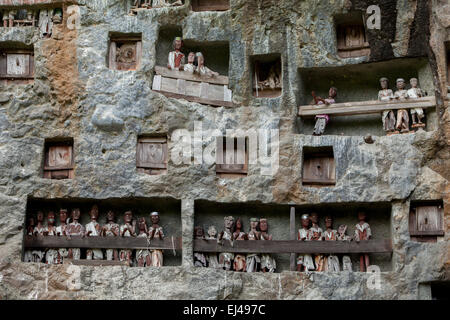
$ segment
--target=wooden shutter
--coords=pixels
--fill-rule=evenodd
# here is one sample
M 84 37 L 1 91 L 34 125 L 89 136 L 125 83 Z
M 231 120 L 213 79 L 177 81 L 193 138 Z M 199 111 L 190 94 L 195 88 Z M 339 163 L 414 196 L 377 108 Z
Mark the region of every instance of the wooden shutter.
M 325 156 L 320 156 L 316 157 L 310 157 L 304 160 L 303 169 L 303 184 L 319 184 L 324 185 L 335 184 L 335 163 L 333 157 Z
M 166 169 L 167 167 L 168 152 L 167 149 L 167 138 L 140 138 L 138 142 L 136 159 L 138 168 L 161 169 Z
M 73 178 L 73 146 L 66 144 L 55 144 L 47 147 L 45 158 L 44 174 L 44 178 L 57 179 L 62 179 Z
M 28 54 L 17 54 L 11 53 L 7 55 L 7 74 L 10 75 L 14 75 L 18 76 L 20 75 L 24 76 L 28 76 L 30 72 L 29 73 L 30 61 L 30 55 Z
M 443 230 L 442 223 L 442 209 L 436 206 L 420 206 L 422 207 L 417 207 L 416 212 L 416 217 L 417 229 L 420 233 L 420 231 L 426 231 L 431 232 L 435 231 L 437 232 Z
M 216 172 L 221 173 L 232 173 L 243 174 L 247 173 L 248 167 L 248 154 L 246 144 L 246 138 L 243 137 L 237 138 L 226 138 L 224 142 L 223 137 L 217 140 L 216 159 L 222 159 L 223 164 L 220 164 L 218 160 L 216 163 Z M 231 155 L 227 149 L 227 143 L 232 147 L 228 149 L 231 149 Z M 239 147 L 237 142 L 238 138 L 240 141 Z M 220 144 L 222 144 L 222 148 L 220 148 Z

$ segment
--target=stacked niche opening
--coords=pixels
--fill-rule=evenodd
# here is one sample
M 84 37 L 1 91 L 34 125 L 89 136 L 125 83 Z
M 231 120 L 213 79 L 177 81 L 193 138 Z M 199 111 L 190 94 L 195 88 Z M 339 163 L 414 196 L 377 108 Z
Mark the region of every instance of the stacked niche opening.
M 168 154 L 167 136 L 140 136 L 137 143 L 136 160 L 137 171 L 139 172 L 146 173 L 151 175 L 155 175 L 162 174 L 167 172 Z
M 366 134 L 377 135 L 385 135 L 381 117 L 382 111 L 392 109 L 396 115 L 398 109 L 406 109 L 408 113 L 412 109 L 419 107 L 423 109 L 424 115 L 425 131 L 434 131 L 437 127 L 436 102 L 434 96 L 434 90 L 433 77 L 429 63 L 426 58 L 400 58 L 387 61 L 356 64 L 334 67 L 299 68 L 299 116 L 298 129 L 300 134 L 313 134 L 316 115 L 327 114 L 330 119 L 326 126 L 324 135 L 333 135 L 361 136 Z M 415 99 L 411 98 L 402 100 L 394 99 L 387 102 L 378 100 L 378 94 L 381 89 L 380 80 L 383 76 L 389 79 L 388 86 L 394 93 L 398 90 L 396 86 L 396 80 L 402 77 L 405 81 L 405 90 L 411 89 L 410 79 L 414 78 L 418 79 L 418 85 L 422 90 L 425 97 Z M 337 87 L 336 103 L 328 105 L 316 105 L 311 94 L 312 90 L 322 98 L 327 98 L 331 87 Z M 412 124 L 411 114 L 409 123 Z M 410 131 L 415 130 L 411 126 Z
M 230 0 L 191 0 L 192 11 L 224 11 L 229 10 L 230 6 Z
M 34 62 L 34 51 L 33 46 L 29 46 L 22 43 L 12 42 L 0 43 L 0 83 L 5 85 L 10 83 L 19 84 L 26 84 L 34 82 L 34 71 L 35 67 Z
M 229 80 L 228 76 L 229 62 L 229 43 L 220 41 L 212 42 L 202 42 L 188 39 L 186 40 L 181 39 L 182 31 L 180 27 L 170 26 L 160 29 L 157 47 L 156 48 L 156 59 L 155 74 L 152 85 L 152 90 L 159 92 L 170 98 L 184 99 L 188 101 L 214 106 L 219 106 L 232 107 L 232 92 L 228 88 Z
M 232 244 L 227 241 L 221 241 L 221 244 L 217 244 L 217 240 L 194 240 L 194 253 L 212 254 L 216 253 L 218 258 L 220 252 L 226 252 L 245 255 L 251 253 L 250 246 L 260 255 L 270 252 L 271 257 L 275 259 L 276 265 L 275 273 L 296 269 L 295 260 L 291 260 L 292 255 L 290 249 L 300 251 L 296 245 L 302 246 L 301 250 L 305 250 L 312 243 L 319 252 L 310 252 L 321 254 L 320 250 L 325 250 L 324 255 L 334 254 L 338 256 L 341 272 L 343 255 L 349 256 L 352 263 L 352 270 L 356 272 L 360 270 L 359 265 L 360 257 L 359 250 L 365 250 L 369 255 L 371 265 L 377 265 L 383 271 L 392 271 L 391 216 L 391 204 L 387 202 L 371 203 L 338 203 L 290 206 L 283 204 L 263 204 L 259 202 L 231 203 L 214 202 L 203 200 L 195 200 L 195 218 L 194 225 L 203 229 L 206 237 L 211 226 L 216 228 L 218 236 L 224 229 L 224 218 L 230 216 L 234 217 L 234 223 L 239 217 L 243 224 L 242 232 L 249 233 L 250 218 L 267 219 L 268 227 L 268 234 L 272 235 L 272 241 L 235 240 Z M 333 229 L 337 230 L 340 225 L 347 225 L 346 235 L 354 237 L 359 211 L 365 211 L 372 233 L 372 239 L 363 244 L 364 240 L 358 244 L 353 240 L 349 242 L 340 241 L 330 242 L 321 241 L 313 242 L 297 241 L 297 233 L 301 227 L 301 218 L 303 214 L 317 213 L 319 217 L 319 227 L 325 232 L 325 217 L 330 214 L 333 219 Z M 295 214 L 292 220 L 292 210 Z M 299 251 L 294 258 L 298 257 Z
M 111 33 L 110 36 L 109 46 L 108 63 L 109 68 L 115 70 L 121 70 L 125 71 L 130 70 L 135 70 L 139 69 L 141 61 L 142 49 L 142 43 L 140 34 L 125 34 Z
M 216 137 L 216 173 L 221 177 L 239 177 L 246 176 L 248 171 L 248 139 L 245 137 Z
M 337 43 L 337 47 L 338 55 L 342 58 L 347 58 L 365 56 L 370 56 L 370 48 L 366 34 L 364 18 L 362 12 L 352 12 L 352 13 L 335 16 L 335 20 Z
M 181 265 L 181 201 L 173 198 L 154 197 L 144 198 L 140 197 L 132 198 L 110 198 L 106 199 L 76 198 L 45 199 L 28 197 L 26 212 L 23 249 L 23 261 L 28 261 L 27 259 L 33 251 L 37 251 L 36 255 L 41 255 L 42 259 L 34 262 L 45 262 L 46 253 L 53 248 L 80 248 L 80 257 L 75 261 L 74 257 L 66 256 L 60 260 L 76 264 L 96 266 L 103 265 L 130 265 L 125 261 L 120 261 L 120 250 L 131 250 L 132 266 L 137 266 L 136 256 L 147 250 L 159 249 L 163 251 L 163 266 L 176 266 Z M 53 212 L 55 216 L 55 226 L 61 226 L 60 209 L 67 209 L 67 224 L 72 223 L 71 213 L 75 209 L 79 209 L 80 213 L 79 223 L 85 230 L 91 219 L 90 213 L 95 205 L 98 210 L 98 219 L 100 236 L 87 236 L 87 232 L 82 236 L 54 236 L 41 234 L 32 236 L 28 235 L 30 224 L 30 217 L 37 226 L 37 215 L 40 210 L 43 214 L 44 218 L 43 225 L 45 229 L 48 225 L 48 213 Z M 114 214 L 114 223 L 118 223 L 119 233 L 125 230 L 125 217 L 127 210 L 132 212 L 131 228 L 137 236 L 110 236 L 113 234 L 101 234 L 102 228 L 108 224 L 108 215 L 111 210 Z M 148 232 L 152 225 L 151 212 L 158 212 L 160 217 L 159 226 L 163 228 L 164 240 L 154 238 L 150 241 L 145 237 L 138 236 L 140 232 L 140 219 L 145 218 Z M 102 251 L 102 259 L 97 259 L 87 260 L 88 251 L 93 249 Z M 107 260 L 108 254 L 107 249 L 118 251 L 112 255 L 112 260 Z
M 444 226 L 444 215 L 443 200 L 438 200 L 436 201 L 430 200 L 428 201 L 412 201 L 409 219 L 409 229 L 411 240 L 419 242 L 437 242 L 438 237 L 442 237 L 445 235 Z
M 54 139 L 46 139 L 44 146 L 44 162 L 43 177 L 50 179 L 73 179 L 74 175 L 74 161 L 73 138 L 56 138 Z
M 303 149 L 302 184 L 305 185 L 318 187 L 323 186 L 334 186 L 336 182 L 336 169 L 334 155 L 332 146 L 324 147 L 310 147 L 304 146 Z
M 251 75 L 253 92 L 253 96 L 263 98 L 271 98 L 280 96 L 282 93 L 282 83 L 283 79 L 282 74 L 282 65 L 281 56 L 278 52 L 273 54 L 255 55 L 251 57 L 252 74 Z

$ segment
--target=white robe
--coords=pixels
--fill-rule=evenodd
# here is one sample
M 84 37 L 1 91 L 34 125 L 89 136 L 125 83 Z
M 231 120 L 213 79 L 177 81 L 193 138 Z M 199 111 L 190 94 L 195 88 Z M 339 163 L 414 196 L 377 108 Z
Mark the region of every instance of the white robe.
M 103 260 L 103 253 L 101 249 L 89 249 L 87 252 L 87 259 L 90 260 L 94 259 L 95 260 Z M 97 237 L 99 236 L 99 232 L 97 231 L 96 226 L 100 226 L 98 222 L 97 222 L 92 221 L 85 225 L 86 232 L 87 234 L 90 230 L 91 232 L 89 236 Z

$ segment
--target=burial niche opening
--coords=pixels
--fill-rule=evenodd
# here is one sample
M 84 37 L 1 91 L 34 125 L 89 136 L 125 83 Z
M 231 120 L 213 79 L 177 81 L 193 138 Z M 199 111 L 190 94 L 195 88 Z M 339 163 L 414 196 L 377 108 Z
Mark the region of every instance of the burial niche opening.
M 140 67 L 142 51 L 142 46 L 141 35 L 114 34 L 110 35 L 109 54 L 109 68 L 115 70 L 121 70 L 125 71 L 130 70 L 136 70 Z
M 74 176 L 74 164 L 73 145 L 73 141 L 72 137 L 67 139 L 55 140 L 46 140 L 44 148 L 45 152 L 44 166 L 43 177 L 50 179 L 72 179 Z
M 216 173 L 222 177 L 238 177 L 247 175 L 248 167 L 248 139 L 245 137 L 216 137 Z
M 6 84 L 12 82 L 22 84 L 31 83 L 34 79 L 34 52 L 33 47 L 26 46 L 22 44 L 17 44 L 12 43 L 8 44 L 0 44 L 0 83 Z
M 266 98 L 271 98 L 280 96 L 282 92 L 282 73 L 281 54 L 268 54 L 266 55 L 256 55 L 251 57 L 252 71 L 252 82 L 253 94 L 255 97 Z
M 23 262 L 38 262 L 50 264 L 70 263 L 75 265 L 102 266 L 118 265 L 147 267 L 176 266 L 181 264 L 181 201 L 173 198 L 111 198 L 105 199 L 67 198 L 53 199 L 29 198 L 27 203 L 26 222 L 26 227 L 24 231 L 23 254 Z
M 157 137 L 145 136 L 138 137 L 136 159 L 137 171 L 140 172 L 152 175 L 162 174 L 167 172 L 168 155 L 168 151 L 167 136 L 159 136 Z
M 441 237 L 445 235 L 444 227 L 443 212 L 444 212 L 442 199 L 438 201 L 420 201 L 412 202 L 409 219 L 409 228 L 411 240 L 419 242 L 437 242 L 437 237 Z
M 335 161 L 333 152 L 333 148 L 331 146 L 327 147 L 303 147 L 303 168 L 302 181 L 303 185 L 314 186 L 318 187 L 321 186 L 334 186 L 336 182 L 335 171 Z
M 131 4 L 131 7 L 130 14 L 136 14 L 140 10 L 151 9 L 164 8 L 181 6 L 184 4 L 184 0 L 130 0 Z
M 352 13 L 343 15 L 339 15 L 335 17 L 338 55 L 342 58 L 346 58 L 366 56 L 370 56 L 370 46 L 367 40 L 364 18 L 362 12 L 354 12 Z
M 192 11 L 197 11 L 195 12 L 204 11 L 225 11 L 230 9 L 230 3 L 229 5 L 230 0 L 191 0 Z

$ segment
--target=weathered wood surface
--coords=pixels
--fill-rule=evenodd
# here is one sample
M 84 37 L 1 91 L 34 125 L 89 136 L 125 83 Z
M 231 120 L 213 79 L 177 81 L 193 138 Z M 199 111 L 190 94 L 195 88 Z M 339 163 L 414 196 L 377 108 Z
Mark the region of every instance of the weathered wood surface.
M 231 0 L 192 0 L 191 5 L 192 3 L 192 10 L 195 11 L 224 11 L 229 10 L 230 7 L 229 2 Z
M 391 239 L 383 239 L 381 240 L 375 240 L 361 241 L 358 243 L 354 241 L 349 242 L 339 241 L 312 241 L 284 240 L 262 241 L 234 241 L 232 245 L 229 241 L 223 241 L 223 244 L 218 244 L 216 240 L 194 240 L 194 252 L 221 252 L 244 253 L 312 253 L 331 253 L 335 254 L 344 253 L 387 253 L 392 252 L 392 246 Z
M 159 90 L 153 89 L 153 90 L 163 94 L 167 97 L 171 98 L 184 99 L 188 101 L 195 102 L 202 104 L 204 104 L 214 106 L 218 106 L 231 107 L 233 106 L 232 102 L 218 100 L 214 100 L 202 98 L 201 97 L 191 96 L 180 94 Z
M 84 266 L 129 266 L 129 264 L 127 261 L 109 260 L 93 260 L 81 259 L 77 260 L 69 259 L 64 259 L 64 264 L 68 264 Z
M 220 75 L 214 77 L 210 77 L 206 78 L 196 74 L 192 74 L 184 71 L 171 70 L 165 67 L 155 66 L 155 74 L 160 75 L 167 78 L 180 79 L 198 82 L 204 82 L 212 84 L 227 85 L 229 84 L 229 77 Z
M 39 5 L 47 5 L 68 4 L 78 4 L 78 0 L 1 0 L 0 3 L 0 7 L 14 7 Z
M 364 114 L 382 113 L 385 110 L 387 110 L 421 108 L 430 108 L 436 106 L 436 101 L 434 96 L 428 97 L 398 101 L 393 100 L 389 102 L 382 102 L 377 100 L 354 102 L 340 103 L 332 104 L 328 106 L 322 105 L 307 105 L 299 106 L 298 115 L 302 117 L 312 117 L 320 114 L 324 114 L 336 116 L 344 116 Z
M 137 237 L 87 237 L 73 236 L 69 238 L 65 236 L 26 236 L 24 240 L 24 247 L 29 248 L 67 248 L 118 249 L 170 249 L 181 250 L 181 237 L 167 237 L 162 240 L 157 239 L 151 240 L 148 244 L 147 238 Z

